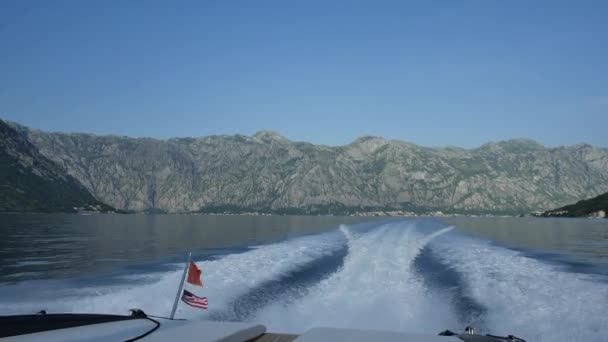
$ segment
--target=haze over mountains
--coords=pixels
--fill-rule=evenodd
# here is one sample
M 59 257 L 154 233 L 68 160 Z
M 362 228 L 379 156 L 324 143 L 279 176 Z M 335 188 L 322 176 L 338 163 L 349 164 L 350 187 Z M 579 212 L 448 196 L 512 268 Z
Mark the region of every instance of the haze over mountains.
M 519 139 L 486 144 L 474 149 L 447 147 L 433 148 L 377 137 L 362 137 L 345 146 L 332 147 L 291 141 L 273 132 L 259 132 L 253 136 L 231 135 L 162 140 L 85 134 L 50 133 L 32 129 L 16 124 L 2 122 L 2 127 L 13 129 L 16 135 L 3 135 L 2 140 L 23 139 L 35 147 L 40 154 L 55 163 L 59 169 L 76 180 L 98 200 L 116 208 L 133 211 L 186 212 L 230 212 L 255 211 L 277 213 L 320 214 L 325 213 L 343 214 L 369 210 L 406 210 L 423 212 L 433 210 L 466 213 L 498 213 L 513 214 L 550 209 L 608 192 L 608 149 L 587 145 L 547 148 L 533 141 Z

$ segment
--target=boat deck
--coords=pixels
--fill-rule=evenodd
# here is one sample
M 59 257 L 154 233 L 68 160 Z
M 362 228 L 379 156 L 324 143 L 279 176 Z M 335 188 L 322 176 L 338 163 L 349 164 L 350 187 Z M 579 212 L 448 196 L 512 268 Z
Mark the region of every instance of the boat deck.
M 269 333 L 265 333 L 260 336 L 249 341 L 250 342 L 289 342 L 295 340 L 298 336 L 299 335 L 291 334 L 287 334 Z

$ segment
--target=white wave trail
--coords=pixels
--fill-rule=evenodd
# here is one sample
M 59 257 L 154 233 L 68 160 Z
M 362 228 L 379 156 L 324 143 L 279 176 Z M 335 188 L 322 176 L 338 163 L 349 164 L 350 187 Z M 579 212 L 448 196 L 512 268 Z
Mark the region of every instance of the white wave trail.
M 312 261 L 332 253 L 344 245 L 344 237 L 336 232 L 311 236 L 301 237 L 282 242 L 260 246 L 244 253 L 228 255 L 218 260 L 197 262 L 203 273 L 204 289 L 193 287 L 194 292 L 209 298 L 209 311 L 215 312 L 225 309 L 232 299 L 265 282 L 294 271 Z M 173 303 L 184 265 L 179 263 L 177 271 L 168 272 L 157 277 L 151 276 L 156 281 L 142 285 L 139 281 L 130 286 L 129 283 L 101 288 L 97 287 L 72 290 L 70 297 L 40 299 L 35 301 L 14 303 L 3 308 L 8 313 L 29 313 L 44 309 L 50 312 L 88 312 L 125 314 L 129 308 L 140 308 L 150 314 L 167 315 Z M 175 317 L 205 317 L 207 313 L 181 304 Z M 146 275 L 136 275 L 135 277 L 149 277 Z
M 276 279 L 295 271 L 313 261 L 333 253 L 344 244 L 344 238 L 334 232 L 318 235 L 298 238 L 283 242 L 269 245 L 241 254 L 229 255 L 216 261 L 207 261 L 200 264 L 203 270 L 205 285 L 203 292 L 210 298 L 210 308 L 216 311 L 226 309 L 231 300 L 268 281 Z M 188 307 L 183 309 L 187 317 L 186 310 L 192 315 L 201 312 Z
M 459 237 L 434 244 L 434 250 L 439 253 L 443 260 L 461 273 L 469 287 L 470 295 L 477 301 L 487 307 L 485 321 L 492 334 L 514 334 L 531 341 L 608 341 L 608 285 L 597 280 L 588 275 L 567 272 L 557 267 L 522 255 L 518 252 L 492 245 L 484 241 L 466 237 Z
M 341 229 L 348 241 L 349 252 L 341 269 L 309 290 L 308 294 L 303 297 L 273 304 L 260 311 L 254 320 L 262 322 L 274 331 L 300 332 L 315 326 L 345 327 L 435 333 L 445 328 L 458 326 L 454 315 L 446 304 L 437 296 L 429 292 L 420 279 L 413 273 L 412 263 L 421 250 L 434 238 L 453 229 L 449 227 L 430 234 L 424 234 L 416 230 L 412 224 L 405 222 L 398 222 L 385 225 L 368 233 L 358 234 L 343 226 Z

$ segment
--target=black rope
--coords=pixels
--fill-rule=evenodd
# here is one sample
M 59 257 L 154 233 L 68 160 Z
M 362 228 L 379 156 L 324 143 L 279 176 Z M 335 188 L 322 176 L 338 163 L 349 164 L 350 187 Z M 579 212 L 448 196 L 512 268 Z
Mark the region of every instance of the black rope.
M 156 318 L 170 320 L 181 321 L 185 321 L 188 319 L 176 318 L 171 318 L 162 316 L 148 315 L 146 316 L 148 317 L 152 317 Z
M 155 325 L 155 327 L 154 327 L 143 334 L 142 334 L 138 336 L 124 341 L 125 342 L 131 342 L 139 340 L 147 336 L 152 333 L 160 327 L 161 323 L 156 320 L 147 316 L 145 317 L 141 317 L 153 322 Z

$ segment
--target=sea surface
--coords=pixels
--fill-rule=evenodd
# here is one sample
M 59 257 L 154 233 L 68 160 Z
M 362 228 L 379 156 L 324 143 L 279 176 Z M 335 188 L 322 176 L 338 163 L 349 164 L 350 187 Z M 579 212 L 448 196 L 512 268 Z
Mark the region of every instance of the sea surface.
M 194 293 L 209 298 L 209 310 L 204 311 L 181 305 L 176 316 L 191 319 L 255 321 L 266 325 L 270 331 L 299 333 L 314 326 L 352 327 L 434 334 L 447 329 L 460 331 L 469 324 L 485 333 L 512 334 L 534 341 L 608 341 L 608 220 L 586 219 L 490 218 L 385 218 L 271 216 L 132 215 L 0 214 L 0 314 L 31 313 L 44 309 L 48 312 L 94 312 L 126 314 L 129 308 L 140 308 L 149 314 L 168 316 L 189 251 L 203 272 L 204 288 L 189 287 Z

